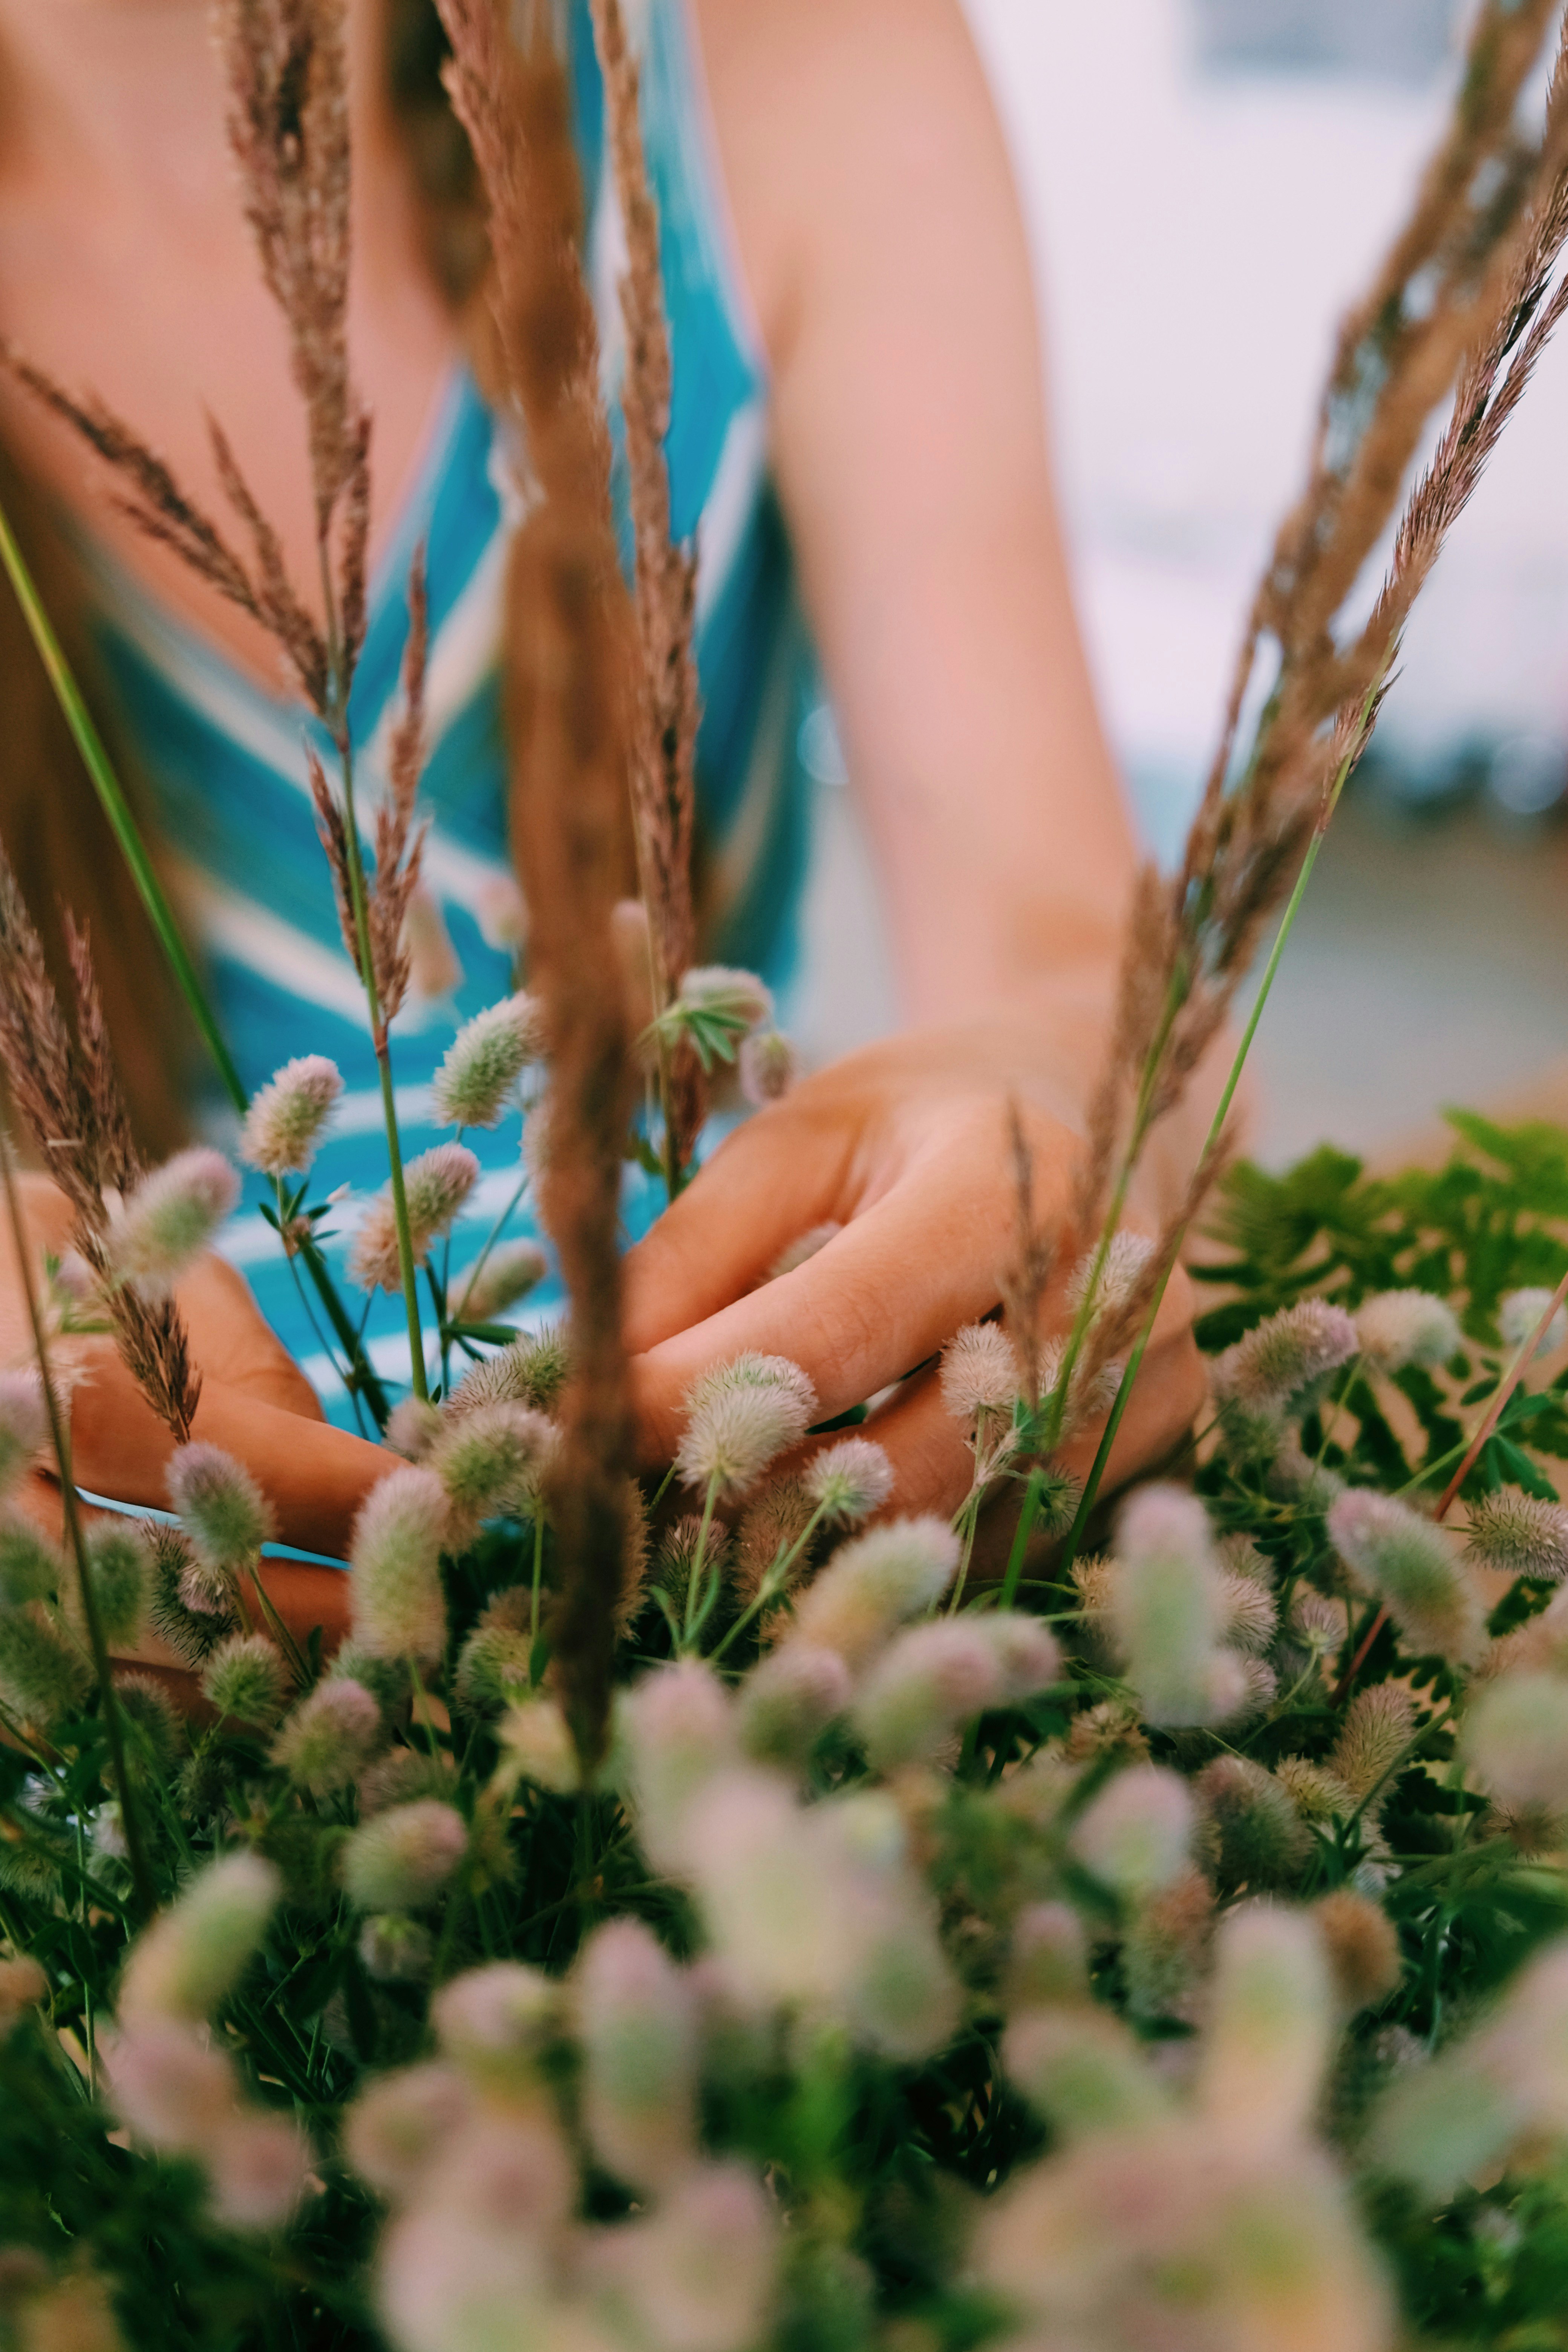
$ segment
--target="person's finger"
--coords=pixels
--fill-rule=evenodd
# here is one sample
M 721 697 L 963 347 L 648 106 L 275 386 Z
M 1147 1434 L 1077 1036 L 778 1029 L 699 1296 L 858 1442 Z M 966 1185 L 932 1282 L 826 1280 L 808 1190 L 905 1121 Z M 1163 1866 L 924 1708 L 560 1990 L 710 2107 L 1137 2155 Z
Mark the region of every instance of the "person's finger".
M 628 1349 L 639 1355 L 711 1316 L 756 1285 L 788 1247 L 817 1225 L 844 1217 L 850 1202 L 852 1140 L 840 1119 L 817 1118 L 788 1101 L 759 1114 L 732 1134 L 625 1260 L 625 1327 Z
M 345 1549 L 353 1518 L 369 1489 L 398 1465 L 385 1450 L 318 1420 L 309 1420 L 214 1380 L 203 1386 L 192 1433 L 232 1454 L 251 1474 L 276 1510 L 281 1539 L 302 1549 L 340 1555 Z M 96 1342 L 90 1367 L 69 1398 L 73 1468 L 78 1485 L 120 1502 L 169 1507 L 167 1470 L 176 1443 L 110 1349 Z
M 750 1350 L 789 1357 L 812 1378 L 823 1418 L 837 1416 L 913 1369 L 967 1323 L 994 1308 L 1010 1243 L 1003 1182 L 993 1159 L 979 1161 L 970 1138 L 932 1145 L 909 1163 L 899 1181 L 807 1262 L 641 1355 L 633 1364 L 633 1395 L 649 1457 L 668 1459 L 679 1435 L 683 1398 L 699 1374 Z M 1037 1207 L 1047 1224 L 1060 1210 L 1065 1176 L 1059 1166 L 1039 1170 Z
M 176 1301 L 187 1328 L 194 1356 L 207 1377 L 307 1419 L 320 1421 L 326 1417 L 315 1390 L 263 1318 L 248 1282 L 238 1269 L 211 1253 L 200 1260 L 177 1288 Z

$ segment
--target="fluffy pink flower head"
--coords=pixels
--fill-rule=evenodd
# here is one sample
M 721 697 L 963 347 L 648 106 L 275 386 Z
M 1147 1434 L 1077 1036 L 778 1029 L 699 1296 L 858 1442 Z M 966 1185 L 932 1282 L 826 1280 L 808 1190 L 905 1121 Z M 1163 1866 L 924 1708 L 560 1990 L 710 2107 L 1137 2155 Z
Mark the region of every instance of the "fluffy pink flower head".
M 480 1265 L 461 1271 L 451 1279 L 450 1297 L 452 1314 L 469 1323 L 492 1322 L 517 1304 L 544 1279 L 549 1263 L 543 1250 L 534 1242 L 521 1240 L 492 1249 Z
M 1357 1800 L 1370 1798 L 1384 1782 L 1415 1736 L 1415 1709 L 1410 1692 L 1401 1684 L 1381 1684 L 1363 1689 L 1352 1699 L 1330 1759 L 1331 1769 Z
M 458 1127 L 493 1128 L 515 1097 L 522 1072 L 542 1050 L 542 1024 L 536 1000 L 521 992 L 479 1013 L 462 1026 L 443 1061 L 434 1081 L 434 1108 L 438 1121 Z
M 229 1162 L 215 1150 L 200 1146 L 178 1154 L 143 1178 L 110 1216 L 105 1244 L 114 1276 L 152 1295 L 166 1294 L 206 1248 L 238 1199 L 238 1179 Z
M 49 1429 L 41 1383 L 36 1370 L 26 1369 L 0 1373 L 0 1497 L 10 1493 L 49 1441 Z
M 231 2060 L 188 2021 L 149 2012 L 126 2022 L 118 2032 L 104 2035 L 100 2044 L 110 2103 L 134 2138 L 148 2147 L 167 2153 L 189 2153 L 207 2145 L 237 2111 L 238 2088 Z
M 1137 1765 L 1118 1774 L 1091 1801 L 1079 1820 L 1071 1840 L 1077 1853 L 1094 1875 L 1123 1895 L 1145 1898 L 1173 1883 L 1187 1866 L 1194 1823 L 1194 1802 L 1181 1776 L 1152 1765 Z
M 620 2232 L 606 2233 L 602 2255 L 618 2303 L 633 2315 L 637 2342 L 694 2352 L 724 2352 L 762 2340 L 778 2262 L 778 2225 L 772 2202 L 756 2179 L 739 2163 L 696 2165 L 669 2184 L 656 2210 Z
M 1331 1507 L 1326 1523 L 1330 1538 L 1360 1583 L 1382 1598 L 1408 1643 L 1423 1654 L 1436 1654 L 1462 1664 L 1473 1663 L 1484 1641 L 1484 1615 L 1479 1592 L 1461 1562 L 1452 1536 L 1394 1497 L 1354 1487 L 1342 1494 Z
M 635 1684 L 620 1704 L 619 1723 L 626 1759 L 626 1775 L 642 1843 L 658 1868 L 678 1870 L 685 1858 L 685 1834 L 691 1808 L 701 1790 L 733 1759 L 735 1740 L 732 1703 L 721 1682 L 707 1664 L 690 1660 L 655 1669 Z
M 1558 1816 L 1568 1813 L 1568 1681 L 1551 1674 L 1510 1674 L 1484 1686 L 1469 1706 L 1462 1736 L 1463 1751 L 1483 1785 L 1506 1807 L 1536 1810 Z
M 825 1728 L 849 1708 L 854 1689 L 848 1669 L 837 1651 L 795 1641 L 769 1654 L 748 1675 L 741 1686 L 738 1717 L 739 1736 L 744 1751 L 756 1762 L 795 1768 L 804 1764 Z
M 984 1323 L 969 1326 L 958 1332 L 943 1351 L 939 1377 L 942 1401 L 953 1417 L 968 1426 L 981 1414 L 1010 1412 L 1015 1399 L 1022 1392 L 1023 1378 L 1011 1340 L 999 1324 Z
M 805 1374 L 787 1360 L 746 1356 L 703 1376 L 689 1393 L 687 1424 L 676 1458 L 682 1482 L 698 1492 L 710 1487 L 720 1499 L 736 1499 L 748 1492 L 775 1459 L 803 1440 L 816 1410 L 816 1394 Z
M 232 1579 L 250 1569 L 275 1531 L 274 1514 L 248 1473 L 233 1457 L 216 1446 L 197 1440 L 176 1450 L 166 1474 L 170 1496 L 199 1561 L 217 1578 Z
M 681 978 L 679 992 L 681 1003 L 700 1009 L 718 1013 L 753 1030 L 773 1019 L 773 999 L 766 985 L 752 973 L 724 967 L 691 967 Z
M 343 1083 L 338 1068 L 326 1057 L 312 1055 L 290 1059 L 253 1098 L 242 1131 L 238 1155 L 249 1166 L 275 1177 L 307 1171 L 312 1164 L 323 1130 L 342 1095 Z
M 216 2217 L 230 2228 L 245 2231 L 271 2231 L 280 2228 L 291 2216 L 304 2193 L 311 2165 L 310 2146 L 294 2121 L 279 2114 L 253 2110 L 232 2116 L 203 2151 L 208 2175 L 211 2202 Z
M 383 1438 L 386 1446 L 407 1461 L 416 1463 L 426 1457 L 441 1433 L 446 1423 L 438 1407 L 411 1394 L 400 1400 L 389 1415 Z
M 1382 1370 L 1391 1373 L 1407 1366 L 1431 1370 L 1447 1361 L 1464 1343 L 1458 1319 L 1446 1301 L 1420 1289 L 1404 1289 L 1379 1294 L 1365 1300 L 1354 1314 L 1361 1352 Z
M 50 1990 L 47 1977 L 37 1961 L 28 1957 L 0 1960 L 0 2038 L 4 2038 L 32 2010 L 47 1999 Z
M 173 1906 L 160 1915 L 135 1941 L 121 1976 L 119 2011 L 127 2023 L 151 2017 L 175 2018 L 194 2021 L 207 2018 L 236 1986 L 258 1947 L 283 1890 L 276 1866 L 247 1850 L 226 1853 L 195 1874 Z
M 422 1800 L 379 1813 L 355 1830 L 342 1851 L 341 1868 L 345 1893 L 356 1908 L 374 1913 L 416 1910 L 433 1901 L 455 1874 L 468 1848 L 468 1830 L 460 1812 L 437 1800 Z
M 1505 1345 L 1513 1351 L 1523 1346 L 1551 1305 L 1554 1292 L 1545 1287 L 1526 1287 L 1510 1292 L 1501 1299 L 1497 1315 L 1498 1326 Z M 1568 1307 L 1558 1306 L 1535 1349 L 1537 1359 L 1554 1352 L 1568 1340 Z
M 276 1721 L 285 1703 L 287 1686 L 284 1662 L 280 1653 L 265 1634 L 234 1635 L 213 1651 L 203 1670 L 200 1685 L 204 1696 L 222 1718 L 267 1728 Z
M 539 1477 L 557 1439 L 555 1425 L 545 1416 L 521 1403 L 499 1402 L 468 1414 L 447 1428 L 428 1456 L 428 1467 L 440 1481 L 447 1498 L 454 1530 L 473 1529 L 485 1518 L 525 1508 L 536 1490 Z
M 446 1983 L 430 2002 L 430 2021 L 443 2053 L 482 2081 L 500 2068 L 529 2066 L 559 2013 L 561 1988 L 540 1970 L 519 1962 L 500 1960 L 465 1972 Z
M 1112 1235 L 1095 1287 L 1092 1318 L 1096 1323 L 1119 1310 L 1131 1297 L 1153 1254 L 1154 1244 L 1145 1236 L 1123 1228 Z M 1080 1257 L 1068 1281 L 1068 1302 L 1077 1310 L 1088 1295 L 1099 1253 L 1098 1246 Z
M 416 1263 L 423 1265 L 433 1244 L 451 1229 L 479 1178 L 479 1161 L 467 1147 L 454 1142 L 437 1145 L 409 1162 L 404 1173 L 412 1253 Z M 394 1209 L 390 1188 L 368 1205 L 355 1236 L 350 1257 L 350 1276 L 361 1288 L 395 1291 L 402 1285 Z
M 697 2016 L 689 1976 L 676 1967 L 650 1929 L 638 1921 L 619 1918 L 597 1929 L 584 1948 L 575 1969 L 576 2026 L 584 2061 L 584 2120 L 598 2156 L 619 2179 L 646 2189 L 662 2186 L 689 2157 L 696 2139 Z
M 323 1798 L 354 1780 L 381 1741 L 382 1712 L 371 1692 L 356 1680 L 329 1676 L 314 1687 L 283 1724 L 273 1744 L 272 1758 L 295 1785 Z
M 462 2077 L 450 2064 L 429 2062 L 374 2077 L 345 2112 L 343 2129 L 343 2148 L 353 2169 L 375 2192 L 390 2200 L 402 2200 L 417 2189 L 469 2114 L 470 2097 Z
M 758 1108 L 781 1099 L 791 1089 L 797 1074 L 797 1058 L 789 1039 L 776 1029 L 759 1029 L 744 1039 L 739 1051 L 740 1084 L 746 1099 Z
M 896 1626 L 931 1609 L 948 1589 L 957 1570 L 961 1544 L 947 1523 L 930 1515 L 883 1523 L 841 1546 L 801 1597 L 791 1638 L 837 1651 L 853 1669 L 875 1654 Z
M 1360 1344 L 1355 1322 L 1345 1310 L 1320 1298 L 1309 1297 L 1268 1318 L 1223 1353 L 1213 1367 L 1213 1386 L 1217 1399 L 1260 1416 L 1280 1412 L 1311 1390 L 1314 1384 L 1356 1356 Z
M 802 1475 L 805 1492 L 827 1525 L 854 1525 L 868 1517 L 889 1499 L 895 1478 L 891 1463 L 883 1447 L 863 1438 L 849 1437 L 829 1446 L 814 1456 Z
M 440 1556 L 449 1517 L 447 1496 L 439 1479 L 427 1468 L 411 1465 L 395 1471 L 370 1492 L 356 1518 L 350 1547 L 353 1618 L 355 1638 L 374 1656 L 434 1663 L 446 1645 L 446 1605 L 440 1573 Z
M 854 1707 L 854 1720 L 874 1770 L 888 1771 L 906 1763 L 936 1757 L 953 1736 L 956 1727 L 1001 1699 L 1002 1679 L 994 1646 L 984 1639 L 978 1621 L 957 1617 L 920 1625 L 900 1634 L 870 1669 Z

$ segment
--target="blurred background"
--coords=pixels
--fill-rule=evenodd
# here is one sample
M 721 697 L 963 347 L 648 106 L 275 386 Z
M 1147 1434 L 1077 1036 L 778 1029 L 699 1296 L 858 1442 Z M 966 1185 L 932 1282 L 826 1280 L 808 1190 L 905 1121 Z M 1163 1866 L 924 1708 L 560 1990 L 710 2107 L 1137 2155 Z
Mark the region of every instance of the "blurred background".
M 1037 261 L 1057 466 L 1079 603 L 1106 718 L 1146 840 L 1163 856 L 1175 854 L 1210 751 L 1244 614 L 1278 519 L 1301 481 L 1317 390 L 1337 319 L 1397 220 L 1456 84 L 1464 0 L 965 0 L 1010 141 Z M 1258 1156 L 1279 1164 L 1325 1139 L 1373 1153 L 1429 1119 L 1440 1104 L 1506 1101 L 1568 1045 L 1568 338 L 1553 347 L 1421 603 L 1370 766 L 1336 821 L 1258 1037 Z M 889 1026 L 895 1013 L 870 880 L 826 713 L 807 736 L 823 805 L 807 967 L 819 975 L 797 1025 L 814 1056 Z

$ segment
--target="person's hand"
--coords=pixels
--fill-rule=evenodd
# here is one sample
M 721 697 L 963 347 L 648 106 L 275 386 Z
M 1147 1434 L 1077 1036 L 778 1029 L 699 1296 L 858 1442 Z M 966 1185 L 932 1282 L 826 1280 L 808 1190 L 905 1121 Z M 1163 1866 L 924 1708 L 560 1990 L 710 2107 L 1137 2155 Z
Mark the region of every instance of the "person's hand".
M 626 1329 L 646 1458 L 668 1462 L 680 1433 L 683 1397 L 700 1372 L 750 1349 L 791 1358 L 813 1379 L 823 1419 L 834 1418 L 896 1381 L 903 1384 L 867 1427 L 894 1461 L 896 1510 L 952 1510 L 967 1493 L 973 1466 L 962 1429 L 943 1406 L 931 1360 L 957 1329 L 996 1308 L 1016 1241 L 1016 1187 L 1008 1142 L 1007 1101 L 1016 1100 L 1033 1158 L 1036 1220 L 1063 1238 L 1048 1296 L 1056 1328 L 1068 1323 L 1064 1289 L 1085 1238 L 1066 1234 L 1074 1169 L 1081 1148 L 1072 1074 L 1086 1050 L 1058 1024 L 1052 1066 L 1042 1066 L 1039 1024 L 1020 1020 L 900 1037 L 865 1050 L 810 1078 L 735 1132 L 628 1259 Z M 1190 1425 L 1205 1391 L 1186 1280 L 1175 1275 L 1111 1456 L 1110 1480 L 1121 1481 L 1169 1451 Z M 1153 1232 L 1173 1173 L 1163 1153 L 1152 1161 L 1129 1222 Z M 789 1246 L 822 1223 L 844 1229 L 802 1265 L 771 1281 L 769 1271 Z M 1086 1474 L 1100 1432 L 1084 1429 L 1062 1451 L 1067 1467 Z
M 313 1390 L 266 1324 L 242 1276 L 215 1255 L 202 1259 L 176 1293 L 203 1383 L 193 1434 L 224 1448 L 248 1469 L 275 1508 L 281 1541 L 331 1556 L 344 1552 L 353 1516 L 370 1487 L 397 1464 L 384 1450 L 326 1423 Z M 71 1370 L 68 1412 L 76 1485 L 118 1501 L 169 1508 L 167 1472 L 175 1442 L 123 1365 L 111 1336 L 93 1336 L 58 1343 Z M 330 1652 L 347 1627 L 347 1579 L 338 1570 L 270 1560 L 266 1566 L 267 1589 L 290 1629 L 302 1636 L 320 1624 Z M 61 1193 L 44 1178 L 28 1175 L 18 1180 L 36 1283 L 42 1286 L 44 1254 L 62 1255 L 69 1246 L 72 1214 Z M 0 1363 L 27 1360 L 33 1340 L 9 1222 L 0 1215 Z M 38 1472 L 25 1500 L 37 1518 L 58 1534 L 62 1517 L 58 1480 Z

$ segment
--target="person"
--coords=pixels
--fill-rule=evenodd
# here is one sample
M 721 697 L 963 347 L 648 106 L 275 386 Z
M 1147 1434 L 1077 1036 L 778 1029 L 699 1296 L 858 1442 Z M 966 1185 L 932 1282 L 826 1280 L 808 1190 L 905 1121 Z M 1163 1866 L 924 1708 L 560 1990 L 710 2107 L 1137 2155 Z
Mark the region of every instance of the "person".
M 904 1509 L 951 1508 L 968 1486 L 968 1455 L 928 1366 L 956 1328 L 995 1308 L 1014 1219 L 1005 1104 L 1022 1107 L 1043 1216 L 1060 1223 L 1106 1032 L 1136 851 L 1089 683 L 1053 501 L 1028 257 L 998 122 L 957 0 L 650 0 L 645 84 L 677 368 L 670 459 L 677 525 L 701 537 L 704 895 L 711 948 L 784 971 L 798 865 L 799 587 L 874 848 L 909 1026 L 814 1076 L 739 1129 L 629 1255 L 626 1319 L 647 1459 L 668 1459 L 691 1376 L 750 1347 L 797 1360 L 833 1416 L 902 1380 L 878 1422 Z M 310 575 L 309 479 L 281 324 L 258 275 L 225 144 L 222 81 L 201 0 L 0 0 L 0 329 L 61 382 L 99 390 L 213 508 L 220 504 L 205 417 L 220 418 L 297 579 Z M 375 424 L 377 583 L 354 719 L 372 738 L 392 699 L 412 541 L 428 539 L 434 634 L 433 879 L 466 988 L 489 1002 L 508 985 L 505 941 L 483 936 L 505 853 L 491 635 L 499 488 L 490 419 L 463 363 L 461 294 L 473 284 L 474 207 L 436 91 L 429 0 L 349 0 L 355 182 L 353 365 Z M 298 1050 L 365 1052 L 321 953 L 336 933 L 300 783 L 299 715 L 279 698 L 276 656 L 247 621 L 125 521 L 77 442 L 14 384 L 0 393 L 12 497 L 39 487 L 60 515 L 94 628 L 105 706 L 134 755 L 249 1084 Z M 233 1265 L 212 1259 L 182 1293 L 205 1386 L 196 1429 L 250 1463 L 292 1541 L 335 1556 L 387 1453 L 332 1423 Z M 103 1343 L 72 1404 L 78 1479 L 89 1491 L 158 1505 L 169 1444 Z M 1118 1468 L 1154 1458 L 1189 1424 L 1202 1385 L 1179 1278 L 1121 1438 Z M 153 1082 L 168 1059 L 146 1035 L 151 949 L 115 905 L 98 917 L 126 1067 Z M 7 783 L 0 826 L 12 847 L 71 791 L 58 741 L 42 782 Z M 109 887 L 82 815 L 43 878 L 68 899 Z M 581 137 L 590 194 L 601 184 L 585 6 L 571 11 Z M 1134 1212 L 1147 1224 L 1184 1171 L 1180 1122 L 1151 1159 Z M 614 341 L 613 240 L 598 206 L 590 245 L 606 341 Z M 0 1349 L 22 1346 L 16 1266 L 0 1248 Z M 763 1280 L 783 1250 L 824 1223 L 838 1235 L 782 1280 Z M 39 1245 L 63 1234 L 59 1201 L 31 1179 L 28 1213 Z M 427 1072 L 451 1026 L 399 1044 L 399 1074 Z M 299 1611 L 336 1606 L 300 1570 Z M 343 1145 L 365 1166 L 370 1123 Z

